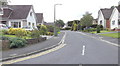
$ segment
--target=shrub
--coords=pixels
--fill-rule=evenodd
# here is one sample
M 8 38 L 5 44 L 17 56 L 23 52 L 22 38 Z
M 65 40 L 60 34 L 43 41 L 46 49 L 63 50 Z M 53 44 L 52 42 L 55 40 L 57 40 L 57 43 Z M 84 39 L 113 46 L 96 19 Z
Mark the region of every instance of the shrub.
M 4 36 L 0 36 L 0 40 L 9 40 L 9 37 Z
M 40 36 L 40 31 L 36 29 L 34 30 L 30 33 L 30 36 L 33 38 L 39 38 Z
M 40 30 L 41 25 L 37 25 L 38 30 Z
M 19 30 L 16 30 L 15 35 L 18 37 L 22 38 L 23 36 L 27 36 L 27 35 L 29 31 L 27 31 L 23 29 L 19 28 Z
M 97 33 L 100 33 L 100 25 L 98 25 L 97 28 Z
M 19 38 L 14 38 L 10 39 L 10 48 L 20 48 L 26 46 L 27 41 L 25 39 Z
M 40 30 L 40 34 L 42 35 L 46 35 L 47 31 L 47 27 L 45 25 L 41 25 Z
M 3 28 L 2 33 L 3 35 L 8 34 L 8 30 L 4 29 Z
M 71 30 L 71 27 L 67 27 L 62 29 L 60 30 Z
M 52 32 L 47 32 L 48 33 L 45 35 L 50 35 L 51 36 L 55 34 Z
M 97 24 L 94 24 L 89 27 L 96 28 L 97 28 Z
M 46 28 L 47 26 L 48 32 L 54 32 L 54 26 L 51 26 L 47 25 Z
M 103 30 L 103 26 L 101 25 L 99 25 L 100 29 Z

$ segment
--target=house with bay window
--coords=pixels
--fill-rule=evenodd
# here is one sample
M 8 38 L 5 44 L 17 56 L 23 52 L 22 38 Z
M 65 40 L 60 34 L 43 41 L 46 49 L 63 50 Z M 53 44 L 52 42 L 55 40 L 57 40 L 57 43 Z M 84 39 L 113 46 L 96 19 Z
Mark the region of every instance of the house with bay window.
M 37 20 L 36 15 L 34 9 L 32 5 L 7 5 L 7 6 L 0 8 L 3 9 L 3 14 L 0 15 L 0 18 L 3 18 L 1 19 L 0 20 L 1 25 L 2 24 L 6 24 L 8 26 L 15 28 L 19 28 L 28 27 L 37 28 L 36 23 Z

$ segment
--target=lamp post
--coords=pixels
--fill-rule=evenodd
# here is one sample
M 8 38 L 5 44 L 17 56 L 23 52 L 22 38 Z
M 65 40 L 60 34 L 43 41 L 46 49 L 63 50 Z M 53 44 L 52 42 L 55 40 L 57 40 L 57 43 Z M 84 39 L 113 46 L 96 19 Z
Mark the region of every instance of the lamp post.
M 54 36 L 55 36 L 59 35 L 57 34 L 56 25 L 56 6 L 59 5 L 63 5 L 61 4 L 54 4 Z

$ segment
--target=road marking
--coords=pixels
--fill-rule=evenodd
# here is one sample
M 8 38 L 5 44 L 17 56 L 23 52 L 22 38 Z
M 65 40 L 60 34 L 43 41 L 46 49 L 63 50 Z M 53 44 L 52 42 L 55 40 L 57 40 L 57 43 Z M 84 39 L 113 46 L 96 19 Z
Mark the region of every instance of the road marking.
M 85 54 L 85 45 L 83 45 L 82 55 L 84 56 Z
M 6 61 L 8 62 L 4 62 L 1 64 L 11 64 L 15 63 L 26 60 L 34 58 L 47 54 L 55 51 L 59 49 L 60 49 L 66 45 L 67 44 L 62 44 L 52 49 L 48 50 L 44 52 L 42 52 L 38 54 L 26 57 L 14 60 Z
M 58 46 L 56 47 L 46 51 L 33 55 L 22 58 L 18 59 L 10 60 L 11 61 L 2 62 L 2 64 L 11 64 L 15 63 L 26 60 L 34 58 L 47 54 L 58 50 L 62 48 L 66 45 L 64 41 L 65 41 L 66 33 L 66 31 L 63 37 L 59 43 L 57 43 L 61 45 Z M 62 44 L 60 44 L 60 43 L 61 43 Z
M 115 46 L 120 47 L 120 45 L 119 45 L 115 43 L 110 42 L 102 39 L 104 37 L 99 37 L 99 39 L 95 37 L 85 34 L 81 32 L 76 32 L 86 36 L 99 40 L 107 43 Z
M 66 35 L 67 33 L 65 31 L 65 35 L 64 35 L 62 40 L 62 44 L 66 43 L 65 42 Z

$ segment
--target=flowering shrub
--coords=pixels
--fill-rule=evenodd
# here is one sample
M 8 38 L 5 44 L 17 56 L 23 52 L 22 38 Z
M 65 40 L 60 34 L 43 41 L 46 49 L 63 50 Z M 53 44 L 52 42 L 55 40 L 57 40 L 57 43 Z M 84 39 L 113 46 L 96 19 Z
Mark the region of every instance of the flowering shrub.
M 23 36 L 27 36 L 28 33 L 29 35 L 30 31 L 27 31 L 21 28 L 10 28 L 8 32 L 10 35 L 16 35 L 18 37 L 22 38 Z

